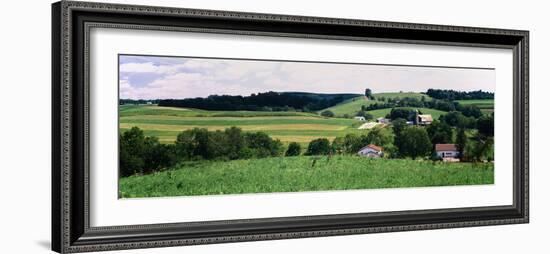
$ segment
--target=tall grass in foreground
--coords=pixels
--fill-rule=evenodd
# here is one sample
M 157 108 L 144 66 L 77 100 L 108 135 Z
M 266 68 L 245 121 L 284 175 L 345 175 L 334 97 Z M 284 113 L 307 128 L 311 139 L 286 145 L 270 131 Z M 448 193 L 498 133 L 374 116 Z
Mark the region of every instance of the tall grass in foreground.
M 494 175 L 493 164 L 449 163 L 400 159 L 373 159 L 355 156 L 313 157 L 298 156 L 296 157 L 281 157 L 245 160 L 238 160 L 226 162 L 218 161 L 207 161 L 183 163 L 169 170 L 148 175 L 121 178 L 119 182 L 119 194 L 121 198 L 207 195 L 255 193 L 289 192 L 389 188 L 488 184 L 493 184 Z

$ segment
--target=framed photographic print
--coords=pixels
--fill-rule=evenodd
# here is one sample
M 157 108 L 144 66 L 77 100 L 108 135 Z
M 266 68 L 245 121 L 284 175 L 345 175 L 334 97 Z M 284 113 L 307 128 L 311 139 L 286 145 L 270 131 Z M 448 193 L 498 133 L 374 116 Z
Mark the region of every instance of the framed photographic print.
M 52 5 L 52 97 L 52 250 L 63 253 L 231 242 L 523 223 L 528 223 L 528 70 L 528 31 L 218 11 L 96 3 L 61 1 Z

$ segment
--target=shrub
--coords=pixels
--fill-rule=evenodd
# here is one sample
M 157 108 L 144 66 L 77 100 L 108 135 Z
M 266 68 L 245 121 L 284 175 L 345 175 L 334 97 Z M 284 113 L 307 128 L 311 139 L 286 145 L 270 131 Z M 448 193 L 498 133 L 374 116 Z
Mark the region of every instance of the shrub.
M 300 155 L 301 151 L 301 145 L 295 142 L 291 142 L 288 147 L 288 148 L 285 153 L 285 156 L 296 156 Z
M 120 175 L 124 177 L 136 174 L 144 174 L 154 172 L 173 165 L 177 163 L 176 146 L 174 145 L 164 145 L 159 143 L 158 138 L 154 137 L 145 137 L 142 130 L 134 126 L 133 128 L 123 133 L 120 137 L 119 152 L 120 156 L 119 161 Z
M 309 144 L 306 153 L 306 155 L 326 155 L 330 153 L 331 151 L 330 143 L 328 139 L 324 138 L 320 138 L 318 139 L 312 140 Z
M 334 113 L 333 112 L 329 110 L 326 110 L 321 112 L 321 116 L 328 117 L 334 117 Z

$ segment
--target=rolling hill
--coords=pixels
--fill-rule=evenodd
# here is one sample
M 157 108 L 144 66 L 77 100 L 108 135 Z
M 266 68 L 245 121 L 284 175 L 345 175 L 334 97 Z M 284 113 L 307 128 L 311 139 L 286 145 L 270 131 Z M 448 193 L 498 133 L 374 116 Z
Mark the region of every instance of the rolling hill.
M 372 100 L 368 100 L 363 96 L 359 96 L 347 100 L 341 103 L 336 105 L 319 111 L 320 112 L 327 110 L 329 110 L 333 112 L 337 117 L 343 117 L 344 115 L 355 116 L 359 110 L 360 110 L 362 105 L 368 106 L 368 105 L 376 103 L 376 101 Z
M 420 99 L 424 96 L 427 100 L 429 98 L 427 95 L 419 93 L 407 92 L 402 93 L 398 92 L 396 93 L 379 93 L 373 94 L 375 100 L 367 100 L 364 96 L 360 96 L 349 99 L 343 102 L 331 107 L 318 111 L 319 113 L 323 111 L 328 110 L 332 111 L 337 117 L 343 117 L 344 115 L 355 116 L 362 106 L 367 106 L 371 104 L 378 103 L 376 102 L 382 103 L 375 98 L 398 98 L 412 97 Z

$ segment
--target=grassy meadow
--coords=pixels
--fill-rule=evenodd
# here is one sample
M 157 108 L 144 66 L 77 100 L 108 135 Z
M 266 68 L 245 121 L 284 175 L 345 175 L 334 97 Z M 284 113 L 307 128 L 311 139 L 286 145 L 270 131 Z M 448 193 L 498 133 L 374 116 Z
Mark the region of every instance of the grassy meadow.
M 364 96 L 360 96 L 345 101 L 339 104 L 332 107 L 327 108 L 321 111 L 328 110 L 332 111 L 335 115 L 335 116 L 342 117 L 347 114 L 347 115 L 351 116 L 355 116 L 362 106 L 368 106 L 368 105 L 376 103 L 378 101 L 372 100 L 367 100 Z
M 120 198 L 126 198 L 230 194 L 288 192 L 389 188 L 408 187 L 443 186 L 483 184 L 493 184 L 494 164 L 448 163 L 402 159 L 384 160 L 353 156 L 336 156 L 329 158 L 325 156 L 298 156 L 228 161 L 201 161 L 182 163 L 169 170 L 141 176 L 137 175 L 120 179 Z

